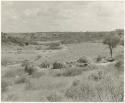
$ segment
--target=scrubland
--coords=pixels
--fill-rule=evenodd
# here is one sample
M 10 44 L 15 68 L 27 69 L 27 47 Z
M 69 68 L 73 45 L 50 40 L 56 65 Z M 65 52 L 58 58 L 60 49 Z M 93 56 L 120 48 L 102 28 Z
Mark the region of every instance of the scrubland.
M 109 56 L 109 51 L 106 46 L 101 43 L 94 43 L 84 42 L 86 43 L 68 44 L 64 44 L 58 48 L 52 46 L 52 45 L 46 48 L 45 45 L 30 45 L 26 46 L 8 45 L 2 45 L 2 60 L 1 65 L 2 63 L 1 69 L 2 79 L 1 81 L 2 101 L 22 101 L 26 102 L 27 101 L 43 102 L 47 101 L 48 102 L 122 102 L 124 99 L 124 46 L 119 45 L 115 48 L 113 52 L 113 56 L 115 60 L 112 62 L 107 61 L 107 59 L 110 55 Z

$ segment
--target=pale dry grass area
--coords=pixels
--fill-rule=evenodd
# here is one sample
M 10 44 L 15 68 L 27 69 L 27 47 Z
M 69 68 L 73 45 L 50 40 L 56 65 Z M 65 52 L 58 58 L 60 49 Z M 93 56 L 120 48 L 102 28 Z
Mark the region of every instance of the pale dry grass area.
M 2 49 L 2 65 L 1 69 L 2 73 L 2 101 L 31 102 L 122 102 L 124 99 L 124 77 L 123 54 L 123 46 L 119 46 L 113 50 L 113 55 L 116 59 L 116 63 L 108 63 L 104 65 L 100 65 L 100 63 L 95 63 L 94 60 L 98 55 L 109 56 L 109 52 L 105 45 L 98 43 L 80 43 L 78 44 L 69 44 L 65 45 L 65 49 L 53 50 L 39 50 L 36 48 L 31 46 L 27 47 L 22 47 L 21 49 L 17 50 L 18 47 L 14 46 L 11 48 L 4 46 Z M 34 69 L 32 75 L 25 74 L 25 69 L 22 65 L 22 61 L 27 60 L 31 61 L 36 66 L 29 66 Z M 79 58 L 84 56 L 90 59 L 90 65 L 84 66 L 80 66 L 76 65 L 76 62 Z M 70 67 L 67 63 L 65 67 L 61 66 L 57 66 L 55 70 L 50 67 L 57 61 L 63 64 L 67 62 L 75 61 Z M 39 66 L 42 64 L 46 64 L 43 66 Z M 49 64 L 51 66 L 44 66 Z M 33 68 L 38 68 L 36 69 Z

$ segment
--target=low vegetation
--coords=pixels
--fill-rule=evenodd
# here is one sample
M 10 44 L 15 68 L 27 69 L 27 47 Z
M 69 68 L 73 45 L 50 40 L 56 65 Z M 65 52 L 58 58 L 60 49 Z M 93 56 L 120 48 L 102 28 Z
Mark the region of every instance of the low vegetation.
M 123 46 L 118 44 L 119 38 L 115 37 L 106 39 L 110 36 L 105 37 L 104 34 L 107 34 L 104 32 L 100 34 L 103 34 L 99 36 L 100 33 L 92 32 L 94 33 L 88 32 L 83 33 L 79 32 L 77 36 L 76 33 L 72 33 L 62 33 L 58 35 L 49 33 L 45 33 L 47 37 L 41 37 L 42 33 L 38 33 L 35 39 L 33 33 L 32 38 L 30 38 L 30 33 L 27 33 L 27 37 L 31 39 L 29 40 L 21 35 L 16 37 L 6 34 L 2 34 L 2 43 L 4 43 L 2 50 L 2 60 L 1 62 L 2 66 L 1 70 L 2 72 L 1 81 L 2 101 L 10 101 L 17 102 L 21 101 L 27 102 L 31 101 L 40 102 L 83 102 L 123 102 L 124 98 L 124 61 Z M 78 43 L 84 41 L 91 41 L 91 43 Z M 110 53 L 110 58 L 108 55 L 108 49 L 104 49 L 108 46 Z M 66 48 L 66 50 L 62 49 L 62 43 Z M 36 41 L 41 41 L 39 40 L 43 40 L 41 44 Z M 56 42 L 53 40 L 58 40 L 63 42 Z M 48 34 L 53 36 L 49 38 Z M 102 42 L 104 39 L 104 45 Z M 102 43 L 96 43 L 100 41 Z M 46 49 L 44 48 L 49 47 Z
M 65 65 L 63 63 L 59 62 L 58 63 L 57 61 L 53 63 L 53 65 L 52 69 L 60 69 L 65 67 Z

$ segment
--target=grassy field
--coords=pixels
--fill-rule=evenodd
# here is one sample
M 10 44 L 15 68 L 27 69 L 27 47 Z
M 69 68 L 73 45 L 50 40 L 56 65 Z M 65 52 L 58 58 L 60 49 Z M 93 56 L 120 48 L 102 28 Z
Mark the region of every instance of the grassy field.
M 85 43 L 71 44 L 66 44 L 62 46 L 62 49 L 51 50 L 43 49 L 46 48 L 42 45 L 31 45 L 20 47 L 22 46 L 6 45 L 2 46 L 2 68 L 1 66 L 2 74 L 2 101 L 33 101 L 37 102 L 39 101 L 43 102 L 48 101 L 53 102 L 60 101 L 72 102 L 77 101 L 86 102 L 119 102 L 123 101 L 124 97 L 124 66 L 123 68 L 124 46 L 117 46 L 113 51 L 113 57 L 116 58 L 116 62 L 104 63 L 98 63 L 94 61 L 99 55 L 109 57 L 109 51 L 107 47 L 101 43 Z M 32 61 L 35 66 L 34 68 L 37 68 L 35 72 L 30 76 L 25 73 L 22 64 L 24 60 Z M 67 66 L 59 69 L 51 69 L 51 67 L 45 68 L 38 66 L 43 63 L 47 63 L 51 65 L 57 61 Z M 84 56 L 90 61 L 89 65 L 81 67 L 77 65 L 77 60 Z M 73 62 L 71 65 L 65 64 L 67 62 Z

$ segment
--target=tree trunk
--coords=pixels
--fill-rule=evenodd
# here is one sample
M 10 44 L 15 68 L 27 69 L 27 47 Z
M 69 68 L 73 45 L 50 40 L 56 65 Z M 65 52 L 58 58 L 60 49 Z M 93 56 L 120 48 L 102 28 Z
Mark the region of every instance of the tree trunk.
M 109 46 L 111 58 L 112 58 L 112 53 L 113 55 L 112 49 L 112 48 L 113 47 Z

